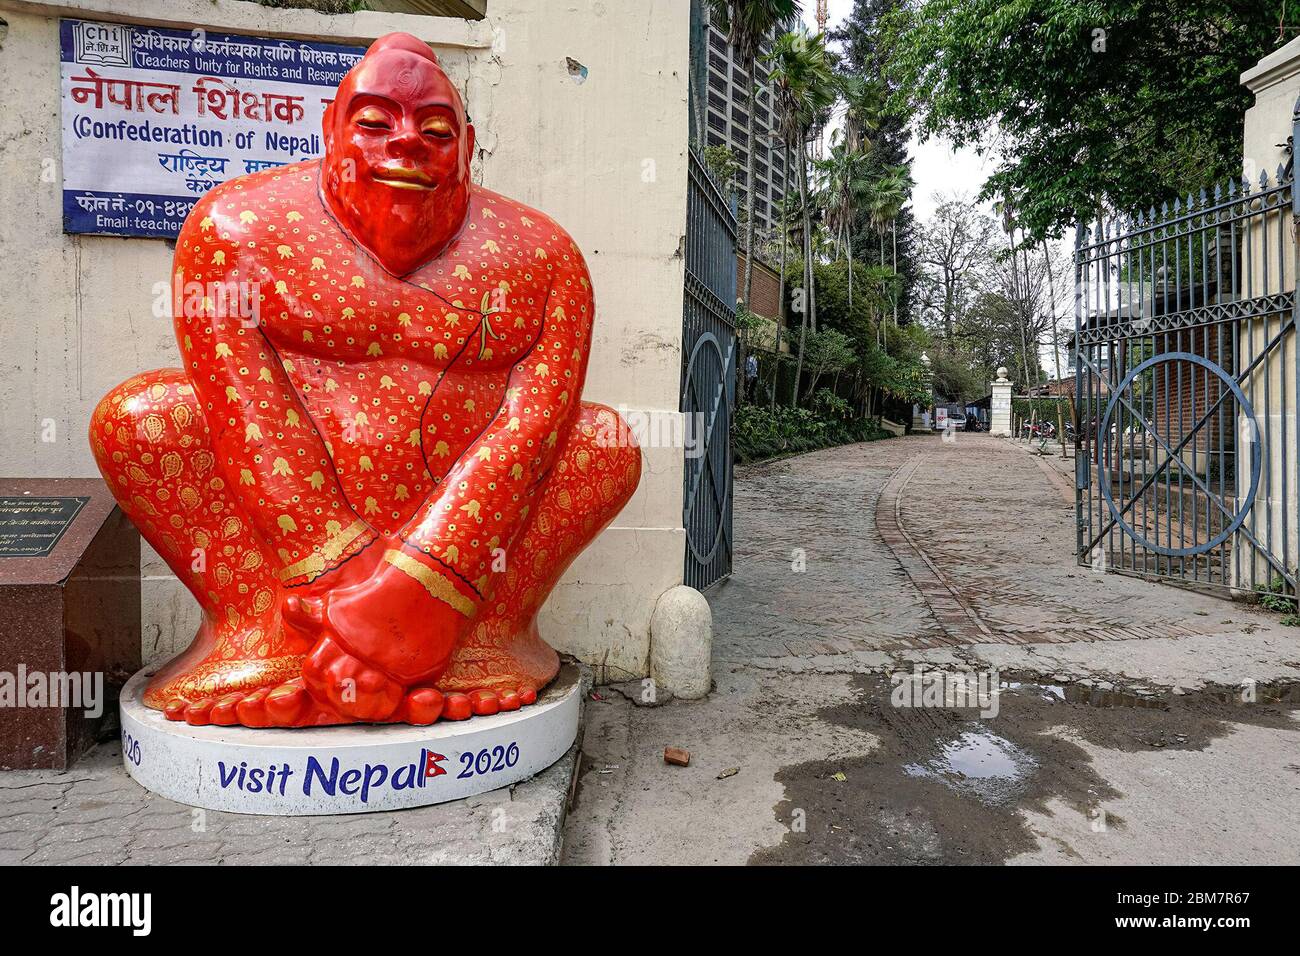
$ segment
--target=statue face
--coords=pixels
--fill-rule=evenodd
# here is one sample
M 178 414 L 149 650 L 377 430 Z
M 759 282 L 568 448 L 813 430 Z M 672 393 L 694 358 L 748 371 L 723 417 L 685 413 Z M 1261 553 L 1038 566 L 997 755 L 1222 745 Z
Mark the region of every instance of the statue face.
M 345 77 L 325 117 L 324 181 L 344 226 L 390 271 L 401 276 L 439 252 L 460 230 L 468 204 L 474 129 L 467 121 L 460 95 L 433 58 L 399 45 L 373 50 Z

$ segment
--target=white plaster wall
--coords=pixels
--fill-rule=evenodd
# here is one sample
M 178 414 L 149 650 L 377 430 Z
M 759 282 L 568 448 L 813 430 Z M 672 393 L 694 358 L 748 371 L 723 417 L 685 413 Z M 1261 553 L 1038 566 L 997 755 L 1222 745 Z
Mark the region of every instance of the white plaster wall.
M 1257 502 L 1245 525 L 1291 569 L 1300 563 L 1300 477 L 1297 473 L 1297 340 L 1294 332 L 1250 378 L 1247 391 L 1254 402 L 1259 435 L 1265 450 Z M 1277 168 L 1288 161 L 1283 146 L 1292 130 L 1293 111 L 1300 93 L 1300 37 L 1271 53 L 1241 76 L 1242 83 L 1255 95 L 1255 102 L 1245 115 L 1243 137 L 1243 174 L 1257 191 L 1261 171 L 1268 171 L 1270 184 L 1275 183 Z M 1250 261 L 1248 292 L 1254 296 L 1296 289 L 1296 246 L 1289 208 L 1257 219 L 1249 235 Z M 1277 333 L 1287 317 L 1280 316 L 1268 321 L 1256 320 L 1254 331 L 1240 333 L 1238 345 L 1243 364 L 1251 361 Z M 1262 557 L 1251 562 L 1235 559 L 1233 571 L 1241 588 L 1268 582 L 1276 573 Z M 1239 488 L 1245 489 L 1249 482 L 1249 457 L 1240 454 L 1237 479 Z M 1238 422 L 1239 448 L 1251 431 Z
M 687 148 L 688 7 L 685 0 L 489 0 L 487 21 L 493 32 L 492 68 L 471 74 L 469 105 L 484 148 L 483 181 L 489 186 L 544 210 L 567 228 L 583 251 L 593 276 L 597 313 L 594 347 L 584 397 L 658 421 L 678 415 L 684 262 L 679 254 L 686 216 Z M 541 614 L 542 635 L 554 646 L 604 668 L 610 678 L 648 675 L 650 617 L 659 594 L 682 582 L 685 541 L 681 523 L 683 471 L 681 447 L 650 447 L 642 440 L 645 467 L 640 490 L 611 528 L 579 558 Z M 571 75 L 568 58 L 588 69 L 582 83 Z
M 57 3 L 0 0 L 0 15 L 7 23 L 0 50 L 0 261 L 0 475 L 42 477 L 95 475 L 85 435 L 89 413 L 106 390 L 138 370 L 179 365 L 169 315 L 154 315 L 154 285 L 169 278 L 172 243 L 156 240 L 63 235 L 61 227 L 58 16 L 362 43 L 396 29 L 410 32 L 433 44 L 450 76 L 464 91 L 481 147 L 475 173 L 485 185 L 547 211 L 571 232 L 589 261 L 598 308 L 594 349 L 584 396 L 659 422 L 678 413 L 686 181 L 688 20 L 685 0 L 649 0 L 637 3 L 567 0 L 491 0 L 485 22 L 372 13 L 336 17 L 266 8 L 237 0 L 93 0 Z M 571 569 L 543 612 L 542 633 L 558 649 L 605 668 L 613 678 L 648 674 L 650 616 L 659 594 L 682 581 L 682 450 L 678 447 L 646 447 L 642 486 L 624 512 Z M 145 657 L 167 656 L 186 646 L 197 624 L 197 607 L 154 555 L 145 553 Z M 585 81 L 575 81 L 567 57 L 588 68 Z
M 1256 182 L 1261 169 L 1268 169 L 1271 178 L 1277 166 L 1286 163 L 1287 158 L 1281 145 L 1290 134 L 1293 108 L 1300 93 L 1300 38 L 1296 38 L 1259 61 L 1257 65 L 1242 74 L 1241 81 L 1255 96 L 1255 103 L 1246 113 L 1244 126 L 1243 173 Z

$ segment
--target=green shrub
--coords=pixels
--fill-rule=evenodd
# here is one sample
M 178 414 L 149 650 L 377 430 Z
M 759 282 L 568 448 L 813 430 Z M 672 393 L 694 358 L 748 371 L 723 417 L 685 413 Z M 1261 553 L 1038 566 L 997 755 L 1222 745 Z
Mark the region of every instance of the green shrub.
M 890 436 L 874 419 L 852 418 L 849 404 L 825 388 L 817 392 L 816 410 L 778 406 L 775 410 L 759 405 L 744 405 L 737 411 L 732 424 L 733 453 L 737 461 L 750 462 L 854 442 L 871 441 Z
M 1046 421 L 1056 424 L 1059 416 L 1065 421 L 1071 421 L 1071 409 L 1068 399 L 1045 397 L 1030 398 L 1024 397 L 1012 397 L 1012 415 L 1027 420 L 1033 418 L 1039 421 Z
M 1256 587 L 1258 604 L 1267 610 L 1283 614 L 1296 611 L 1296 604 L 1295 599 L 1285 595 L 1286 582 L 1284 578 L 1274 577 L 1267 585 L 1261 584 Z
M 827 388 L 817 389 L 814 399 L 814 408 L 818 414 L 826 418 L 841 420 L 847 420 L 852 417 L 853 411 L 847 400 Z

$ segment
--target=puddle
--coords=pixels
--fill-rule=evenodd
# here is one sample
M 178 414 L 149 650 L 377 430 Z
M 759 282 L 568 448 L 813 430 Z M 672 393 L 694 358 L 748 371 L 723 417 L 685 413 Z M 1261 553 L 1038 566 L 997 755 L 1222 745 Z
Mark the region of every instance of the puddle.
M 1027 752 L 1010 741 L 983 728 L 963 731 L 956 739 L 944 744 L 939 755 L 929 761 L 906 764 L 902 769 L 908 776 L 933 778 L 960 792 L 966 792 L 987 803 L 1000 804 L 1012 801 L 1024 792 L 1026 779 L 1038 762 Z
M 878 743 L 860 756 L 802 762 L 782 768 L 776 776 L 786 795 L 773 809 L 774 818 L 789 829 L 778 845 L 755 851 L 752 863 L 993 864 L 1042 848 L 1021 811 L 1078 815 L 1080 831 L 1089 835 L 1129 827 L 1112 809 L 1123 793 L 1097 773 L 1088 754 L 1091 748 L 1136 754 L 1200 751 L 1241 724 L 1295 732 L 1300 685 L 1290 682 L 1252 684 L 1247 687 L 1210 686 L 1179 695 L 1148 688 L 1116 688 L 1102 681 L 1074 683 L 1061 674 L 1003 673 L 997 715 L 974 721 L 969 708 L 895 706 L 888 675 L 855 676 L 856 698 L 824 707 L 817 715 L 828 723 L 870 734 Z M 806 829 L 789 826 L 797 814 Z M 1061 852 L 1078 855 L 1067 842 Z
M 1017 694 L 1051 703 L 1081 704 L 1102 708 L 1121 707 L 1162 709 L 1168 706 L 1168 699 L 1164 695 L 1150 692 L 1120 690 L 1087 683 L 1056 683 L 1050 684 L 1029 680 L 1002 680 L 999 689 L 1005 693 Z
M 1046 700 L 1066 701 L 1066 688 L 1062 685 L 1047 685 L 1022 681 L 1000 681 L 1000 690 L 1007 691 L 1025 693 L 1039 696 Z
M 1127 690 L 1087 682 L 1047 684 L 1037 680 L 1000 680 L 1000 690 L 1053 703 L 1060 702 L 1103 708 L 1127 707 L 1134 708 L 1168 709 L 1175 700 L 1182 705 L 1206 702 L 1239 706 L 1255 704 L 1300 705 L 1300 683 L 1290 682 L 1257 683 L 1239 686 L 1212 685 L 1184 694 L 1172 694 L 1143 689 Z

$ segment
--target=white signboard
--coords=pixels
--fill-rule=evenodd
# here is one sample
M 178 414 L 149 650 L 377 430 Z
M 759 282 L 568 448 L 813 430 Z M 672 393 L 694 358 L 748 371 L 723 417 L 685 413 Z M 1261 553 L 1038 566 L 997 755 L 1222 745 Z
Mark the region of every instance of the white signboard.
M 265 168 L 318 157 L 322 153 L 321 120 L 341 78 L 365 52 L 359 47 L 65 19 L 60 21 L 64 232 L 174 238 L 195 200 L 218 183 Z

